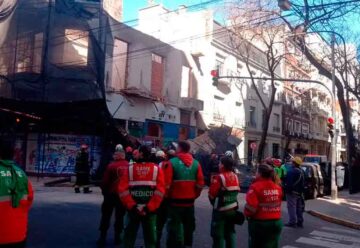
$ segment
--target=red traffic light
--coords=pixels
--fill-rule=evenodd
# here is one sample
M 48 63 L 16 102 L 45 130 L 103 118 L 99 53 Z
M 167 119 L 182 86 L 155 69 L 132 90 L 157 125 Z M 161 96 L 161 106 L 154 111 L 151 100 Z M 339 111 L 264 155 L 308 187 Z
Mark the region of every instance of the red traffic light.
M 218 70 L 211 70 L 211 76 L 214 77 L 218 77 L 219 75 L 218 74 Z
M 330 124 L 334 124 L 334 118 L 330 117 L 328 119 L 328 123 Z

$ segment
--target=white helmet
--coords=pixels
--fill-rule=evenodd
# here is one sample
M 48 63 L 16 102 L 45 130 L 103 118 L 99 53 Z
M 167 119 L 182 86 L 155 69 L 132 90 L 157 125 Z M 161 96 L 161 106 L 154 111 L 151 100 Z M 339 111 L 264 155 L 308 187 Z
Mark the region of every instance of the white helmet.
M 120 152 L 124 152 L 124 149 L 122 145 L 121 144 L 117 144 L 115 148 L 115 151 Z
M 160 150 L 156 152 L 156 157 L 165 158 L 165 152 L 161 150 Z
M 225 156 L 227 157 L 231 157 L 232 159 L 233 155 L 233 152 L 228 150 L 228 151 L 225 152 Z
M 156 148 L 151 148 L 151 154 L 156 154 L 157 150 Z

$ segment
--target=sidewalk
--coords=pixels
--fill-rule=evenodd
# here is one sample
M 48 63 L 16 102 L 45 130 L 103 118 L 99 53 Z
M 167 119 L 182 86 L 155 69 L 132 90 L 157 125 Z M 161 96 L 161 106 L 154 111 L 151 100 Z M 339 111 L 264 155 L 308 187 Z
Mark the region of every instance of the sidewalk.
M 314 200 L 310 200 L 306 202 L 306 209 L 308 213 L 315 216 L 327 221 L 349 227 L 360 230 L 360 194 L 355 194 L 351 195 L 346 191 L 340 191 L 338 195 L 338 199 L 333 201 L 330 198 L 330 196 L 328 196 Z

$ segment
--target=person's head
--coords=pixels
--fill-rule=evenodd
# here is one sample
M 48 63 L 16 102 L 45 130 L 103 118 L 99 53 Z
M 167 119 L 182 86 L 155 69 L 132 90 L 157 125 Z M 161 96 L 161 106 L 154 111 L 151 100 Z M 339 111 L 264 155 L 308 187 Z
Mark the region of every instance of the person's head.
M 114 160 L 118 160 L 125 159 L 125 152 L 122 145 L 121 144 L 117 144 L 119 145 L 116 145 L 115 150 L 113 157 Z
M 139 149 L 139 159 L 145 162 L 149 162 L 151 159 L 151 154 L 152 156 L 151 149 L 151 148 L 145 145 L 142 145 Z
M 225 152 L 225 156 L 228 157 L 233 158 L 233 152 L 229 150 Z
M 186 141 L 181 141 L 178 143 L 177 152 L 178 153 L 189 153 L 190 149 L 191 148 L 189 143 Z
M 274 159 L 270 157 L 266 158 L 263 162 L 265 164 L 272 166 L 274 165 Z
M 234 161 L 231 157 L 225 156 L 221 158 L 220 163 L 220 170 L 225 171 L 232 171 L 234 167 Z
M 3 137 L 1 138 L 0 139 L 0 159 L 3 160 L 12 160 L 14 156 L 14 142 L 11 138 L 7 137 Z
M 139 151 L 140 150 L 136 149 L 132 152 L 133 158 L 134 160 L 138 160 L 139 158 Z
M 174 158 L 176 155 L 176 151 L 172 149 L 171 149 L 167 151 L 167 158 L 170 159 Z
M 151 147 L 151 154 L 156 155 L 157 149 L 153 147 L 152 149 Z
M 166 159 L 166 155 L 164 151 L 160 150 L 156 152 L 156 157 L 157 159 L 162 161 Z
M 276 167 L 280 167 L 282 163 L 280 159 L 273 159 L 273 165 Z
M 88 149 L 88 145 L 86 144 L 82 144 L 80 148 L 81 152 L 87 152 Z
M 213 160 L 216 160 L 217 159 L 217 155 L 214 153 L 212 153 L 210 158 Z
M 272 166 L 267 164 L 263 164 L 265 163 L 258 165 L 257 176 L 265 179 L 272 179 L 274 176 L 274 170 Z
M 302 163 L 302 159 L 299 157 L 294 157 L 292 160 L 293 165 L 296 167 L 300 167 Z
M 133 148 L 129 146 L 128 147 L 127 146 L 125 150 L 126 152 L 127 153 L 132 153 L 133 152 Z

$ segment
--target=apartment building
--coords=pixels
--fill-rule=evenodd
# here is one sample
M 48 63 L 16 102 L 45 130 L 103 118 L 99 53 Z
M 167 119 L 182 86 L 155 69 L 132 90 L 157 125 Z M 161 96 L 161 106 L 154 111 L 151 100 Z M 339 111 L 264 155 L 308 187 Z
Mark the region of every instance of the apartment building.
M 249 76 L 244 63 L 229 44 L 228 30 L 214 20 L 214 13 L 210 10 L 192 11 L 185 6 L 180 6 L 176 11 L 171 11 L 160 5 L 151 5 L 139 11 L 139 24 L 137 28 L 141 31 L 172 45 L 184 53 L 189 62 L 190 68 L 196 82 L 196 91 L 193 96 L 204 102 L 204 108 L 197 117 L 196 123 L 200 134 L 209 128 L 224 125 L 232 127 L 234 135 L 243 141 L 237 147 L 238 155 L 245 163 L 250 159 L 252 154 L 250 144 L 254 142 L 258 143 L 261 137 L 263 121 L 263 108 L 252 87 L 250 81 L 236 79 L 220 80 L 218 87 L 212 85 L 211 70 L 217 69 L 220 75 L 234 75 Z M 280 102 L 278 96 L 273 110 L 266 149 L 266 155 L 272 155 L 279 156 L 281 151 L 281 135 L 282 123 Z M 253 46 L 255 56 L 252 60 L 253 76 L 268 76 L 265 54 L 259 49 Z M 262 95 L 267 103 L 269 97 L 269 82 L 257 81 Z M 279 93 L 282 86 L 278 83 Z M 280 67 L 276 75 L 281 74 Z

